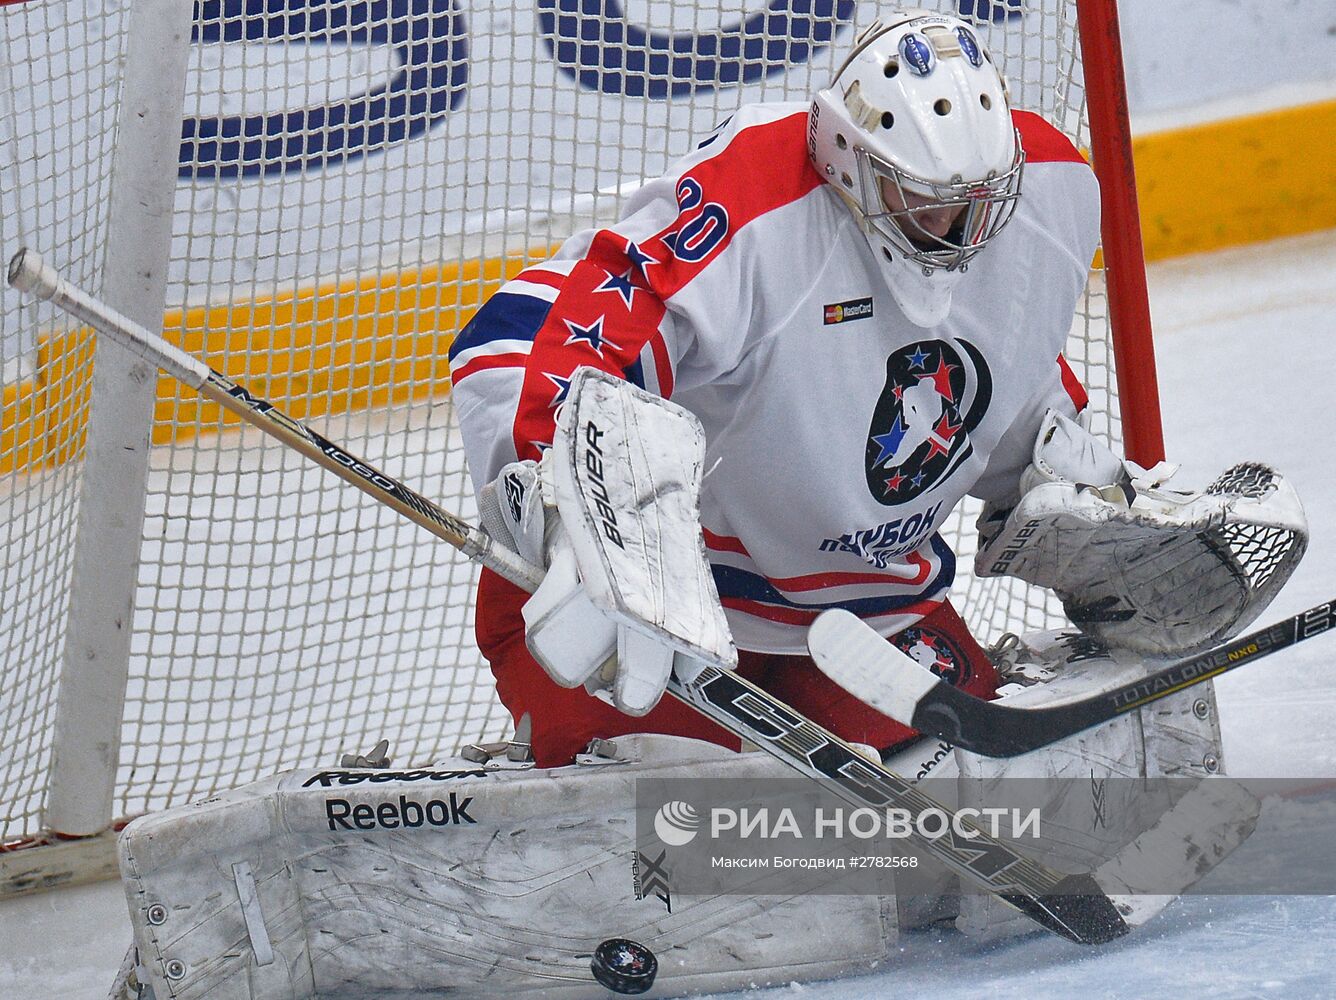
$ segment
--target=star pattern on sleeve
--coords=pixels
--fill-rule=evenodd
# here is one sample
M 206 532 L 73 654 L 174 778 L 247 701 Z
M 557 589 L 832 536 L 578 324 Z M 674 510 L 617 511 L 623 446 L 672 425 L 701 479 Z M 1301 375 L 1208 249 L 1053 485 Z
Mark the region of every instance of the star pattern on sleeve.
M 605 316 L 601 315 L 592 323 L 587 326 L 583 326 L 568 319 L 563 320 L 569 332 L 565 345 L 584 344 L 593 350 L 600 358 L 604 357 L 604 346 L 614 351 L 619 349 L 617 345 L 606 338 L 603 334 Z
M 634 241 L 628 241 L 625 250 L 626 257 L 637 270 L 643 275 L 647 274 L 647 269 L 653 265 L 661 264 L 662 262 L 645 251 Z
M 548 406 L 554 409 L 564 403 L 569 392 L 571 379 L 567 377 L 564 378 L 547 372 L 543 372 L 544 377 L 546 378 L 555 386 L 557 390 Z
M 631 310 L 634 306 L 634 298 L 636 291 L 642 290 L 632 283 L 631 279 L 635 268 L 629 268 L 619 275 L 611 274 L 599 285 L 593 290 L 597 292 L 614 292 L 619 295 L 627 309 Z

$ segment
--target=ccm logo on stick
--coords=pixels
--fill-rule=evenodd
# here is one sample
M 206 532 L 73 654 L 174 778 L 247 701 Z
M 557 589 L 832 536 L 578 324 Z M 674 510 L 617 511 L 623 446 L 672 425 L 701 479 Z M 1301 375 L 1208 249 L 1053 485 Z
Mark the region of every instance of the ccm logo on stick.
M 437 827 L 476 823 L 467 811 L 473 800 L 472 796 L 461 798 L 454 791 L 445 799 L 432 799 L 423 803 L 400 794 L 397 802 L 389 801 L 376 804 L 363 803 L 355 805 L 344 799 L 335 798 L 324 800 L 329 829 L 334 832 L 339 829 L 368 831 L 379 829 L 419 828 L 425 825 Z

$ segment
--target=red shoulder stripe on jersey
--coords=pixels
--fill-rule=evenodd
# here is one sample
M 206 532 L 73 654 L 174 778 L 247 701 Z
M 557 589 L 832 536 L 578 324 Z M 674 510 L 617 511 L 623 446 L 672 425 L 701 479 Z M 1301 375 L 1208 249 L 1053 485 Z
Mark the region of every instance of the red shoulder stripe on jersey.
M 1088 395 L 1082 383 L 1070 367 L 1064 356 L 1060 353 L 1057 358 L 1062 386 L 1072 401 L 1078 414 L 1086 408 L 1089 402 Z
M 556 409 L 564 400 L 570 376 L 579 366 L 591 366 L 621 377 L 639 361 L 645 345 L 650 343 L 662 396 L 669 396 L 672 389 L 671 366 L 659 327 L 665 311 L 662 301 L 647 289 L 628 260 L 623 259 L 620 271 L 605 267 L 587 257 L 579 261 L 561 283 L 560 291 L 537 334 L 528 359 L 512 432 L 516 453 L 520 458 L 539 458 L 541 445 L 550 444 L 554 430 Z M 604 230 L 595 237 L 595 244 L 626 241 Z
M 679 185 L 681 212 L 669 227 L 633 248 L 625 238 L 607 229 L 596 234 L 586 255 L 561 282 L 559 295 L 534 341 L 512 432 L 517 456 L 537 458 L 540 444 L 551 442 L 556 408 L 564 399 L 565 384 L 576 367 L 587 363 L 619 376 L 636 363 L 646 344 L 650 345 L 661 395 L 671 396 L 673 379 L 670 356 L 660 330 L 665 300 L 702 271 L 747 223 L 810 192 L 822 182 L 806 157 L 806 112 L 742 130 L 725 148 L 683 174 L 692 181 Z
M 806 143 L 807 115 L 804 111 L 764 124 L 743 128 L 720 152 L 685 171 L 677 192 L 683 210 L 670 226 L 638 247 L 655 261 L 643 269 L 651 287 L 665 301 L 686 285 L 729 245 L 740 230 L 757 218 L 805 196 L 824 182 L 808 160 Z M 689 253 L 679 255 L 672 247 L 680 233 L 716 241 L 699 260 Z M 704 208 L 712 204 L 722 207 L 727 219 L 722 235 L 701 223 Z M 683 185 L 689 179 L 699 186 L 700 196 L 694 202 Z
M 1085 162 L 1084 158 L 1068 138 L 1042 117 L 1032 112 L 1012 110 L 1013 123 L 1020 133 L 1022 147 L 1025 151 L 1027 162 Z
M 680 214 L 666 229 L 635 246 L 610 229 L 597 233 L 583 258 L 560 283 L 560 292 L 537 335 L 529 358 L 512 434 L 519 458 L 538 458 L 539 445 L 551 442 L 556 408 L 563 401 L 569 376 L 579 365 L 592 365 L 621 376 L 638 361 L 646 344 L 650 345 L 661 395 L 670 397 L 673 385 L 671 359 L 660 329 L 666 300 L 700 273 L 750 221 L 808 194 L 823 182 L 806 157 L 806 112 L 799 112 L 776 121 L 743 129 L 719 152 L 686 171 L 678 188 Z

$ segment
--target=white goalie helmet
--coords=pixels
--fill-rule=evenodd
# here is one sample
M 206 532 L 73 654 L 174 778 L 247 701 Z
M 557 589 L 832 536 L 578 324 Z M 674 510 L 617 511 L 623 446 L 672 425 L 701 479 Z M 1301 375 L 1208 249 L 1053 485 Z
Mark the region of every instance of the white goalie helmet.
M 953 292 L 969 262 L 1010 220 L 1020 194 L 1024 155 L 1010 113 L 1007 86 L 973 27 L 958 17 L 907 9 L 873 22 L 856 36 L 852 50 L 829 87 L 816 93 L 809 115 L 809 155 L 821 175 L 858 216 L 896 302 L 912 323 L 933 327 L 947 317 Z

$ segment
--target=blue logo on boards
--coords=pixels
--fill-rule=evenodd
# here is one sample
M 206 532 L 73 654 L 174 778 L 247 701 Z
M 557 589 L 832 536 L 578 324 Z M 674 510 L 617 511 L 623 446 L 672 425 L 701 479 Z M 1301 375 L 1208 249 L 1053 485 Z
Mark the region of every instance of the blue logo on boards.
M 462 103 L 468 76 L 468 41 L 464 15 L 454 0 L 372 0 L 336 5 L 324 0 L 200 0 L 196 3 L 194 41 L 198 43 L 270 43 L 392 45 L 400 68 L 392 78 L 366 92 L 335 103 L 258 114 L 187 118 L 183 124 L 178 174 L 183 178 L 254 176 L 323 167 L 363 155 L 366 151 L 422 134 L 437 119 Z
M 537 0 L 542 35 L 561 72 L 576 79 L 585 88 L 610 94 L 658 99 L 716 87 L 749 83 L 809 59 L 817 47 L 830 41 L 838 30 L 853 21 L 854 0 L 771 0 L 764 11 L 742 15 L 738 20 L 702 32 L 663 32 L 629 21 L 619 0 Z
M 178 176 L 185 179 L 247 177 L 324 168 L 421 135 L 464 101 L 469 83 L 468 23 L 460 0 L 196 0 L 194 41 L 201 44 L 277 44 L 315 48 L 328 45 L 391 46 L 397 71 L 365 92 L 324 104 L 261 113 L 188 117 L 183 124 Z M 560 74 L 582 88 L 620 96 L 657 99 L 752 82 L 807 60 L 853 20 L 855 0 L 771 0 L 764 9 L 706 31 L 664 32 L 629 20 L 619 0 L 536 0 L 539 30 Z

